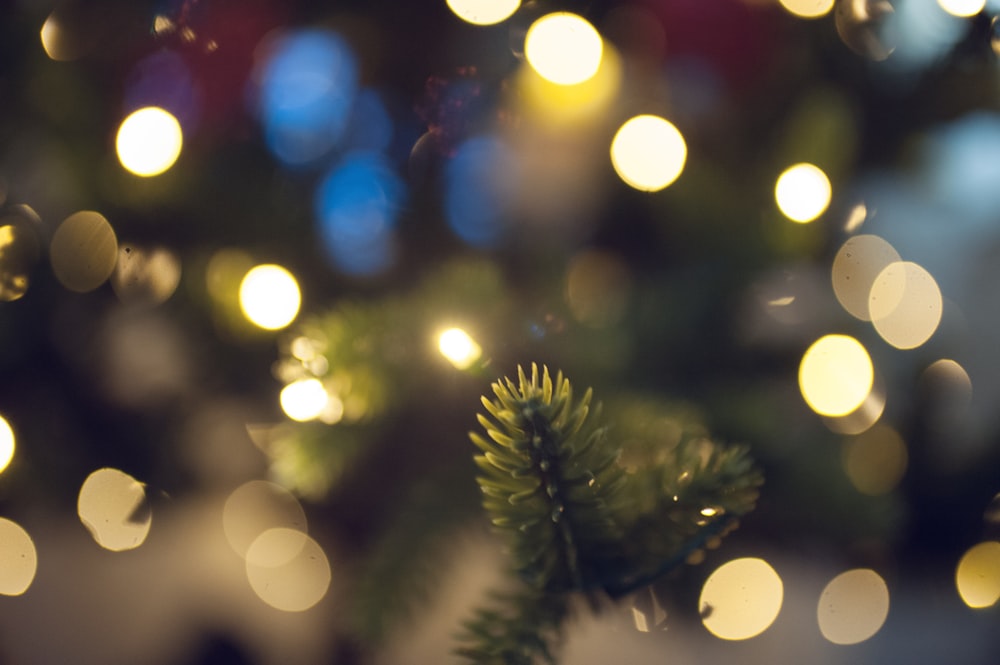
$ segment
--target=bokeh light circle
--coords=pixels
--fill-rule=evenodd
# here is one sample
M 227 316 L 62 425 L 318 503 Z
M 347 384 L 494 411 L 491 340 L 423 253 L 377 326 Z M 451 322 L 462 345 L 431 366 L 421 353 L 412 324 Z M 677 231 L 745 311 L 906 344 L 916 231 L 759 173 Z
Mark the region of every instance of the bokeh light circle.
M 268 330 L 278 330 L 286 327 L 297 317 L 301 303 L 301 295 L 298 283 L 292 274 L 283 267 L 272 264 L 263 264 L 251 268 L 241 281 L 239 292 L 240 307 L 249 321 L 261 328 Z
M 832 196 L 832 187 L 828 177 L 819 167 L 808 163 L 800 163 L 787 168 L 779 177 L 775 186 L 775 199 L 780 210 L 789 219 L 798 223 L 807 223 L 813 221 L 826 211 Z
M 782 7 L 792 14 L 800 18 L 810 19 L 819 18 L 828 14 L 833 8 L 834 4 L 834 0 L 779 0 Z
M 18 596 L 23 594 L 30 586 L 34 579 L 37 569 L 37 553 L 33 542 L 30 536 L 20 525 L 6 518 L 0 518 L 0 594 L 10 596 Z
M 61 223 L 53 235 L 49 249 L 50 264 L 57 278 L 67 289 L 81 293 L 91 291 L 102 285 L 113 273 L 117 259 L 118 245 L 115 233 L 109 222 L 99 213 L 92 211 L 81 211 L 70 216 Z
M 290 418 L 295 421 L 304 422 L 316 419 L 322 414 L 329 400 L 329 396 L 321 381 L 315 378 L 298 379 L 288 384 L 280 391 L 279 399 L 282 410 Z
M 853 569 L 838 575 L 829 582 L 821 593 L 817 609 L 817 619 L 822 634 L 830 642 L 843 645 L 856 644 L 867 640 L 880 630 L 888 615 L 890 600 L 888 588 L 883 578 L 872 569 Z
M 841 246 L 834 258 L 831 273 L 833 290 L 838 301 L 845 310 L 853 316 L 861 320 L 870 321 L 869 298 L 873 284 L 880 273 L 888 266 L 901 260 L 900 255 L 891 244 L 879 236 L 868 234 L 861 234 L 850 238 Z
M 331 569 L 327 556 L 317 542 L 307 535 L 294 529 L 274 528 L 264 532 L 254 540 L 247 551 L 246 560 L 247 577 L 254 592 L 267 604 L 277 609 L 288 612 L 300 612 L 310 609 L 325 596 L 331 581 Z
M 102 468 L 90 474 L 81 486 L 78 497 L 78 517 L 101 547 L 113 551 L 122 551 L 136 548 L 145 541 L 151 527 L 151 516 L 144 486 L 128 474 L 113 468 Z
M 10 463 L 13 458 L 15 451 L 15 437 L 14 432 L 8 421 L 2 416 L 0 416 L 0 474 L 4 471 Z
M 764 560 L 757 558 L 742 558 L 730 561 L 716 569 L 705 582 L 700 595 L 699 606 L 703 624 L 714 635 L 725 640 L 742 640 L 754 637 L 769 628 L 777 617 L 783 602 L 783 583 L 775 570 Z
M 180 124 L 172 114 L 160 107 L 146 107 L 133 112 L 123 120 L 117 133 L 116 142 L 117 153 L 122 166 L 133 174 L 145 177 L 156 176 L 168 170 L 176 161 L 181 153 L 183 136 Z
M 614 169 L 624 182 L 638 190 L 647 191 L 658 191 L 672 184 L 680 175 L 683 170 L 687 155 L 687 148 L 683 136 L 675 126 L 664 118 L 648 114 L 633 117 L 624 123 L 616 133 L 611 145 L 611 158 Z
M 492 25 L 502 22 L 515 13 L 520 6 L 520 0 L 446 0 L 448 6 L 457 17 L 469 23 L 476 25 Z
M 452 365 L 461 370 L 467 369 L 477 362 L 482 354 L 481 346 L 465 331 L 460 328 L 451 328 L 442 332 L 438 338 L 438 348 L 440 352 Z
M 821 337 L 808 348 L 801 361 L 799 371 L 799 386 L 804 399 L 813 411 L 824 416 L 844 416 L 854 411 L 866 401 L 874 383 L 874 369 L 870 356 L 862 344 L 850 336 L 835 334 Z
M 957 590 L 962 600 L 967 606 L 977 609 L 991 607 L 1000 599 L 1000 541 L 986 541 L 977 544 L 967 550 L 961 558 L 956 569 L 955 579 Z
M 874 426 L 858 436 L 846 440 L 842 449 L 842 463 L 847 476 L 856 489 L 863 494 L 874 496 L 886 494 L 898 486 L 906 471 L 909 456 L 906 445 L 901 436 L 891 427 L 882 424 Z
M 876 330 L 887 343 L 899 349 L 912 349 L 921 346 L 936 332 L 943 314 L 943 299 L 937 283 L 927 270 L 913 262 L 899 261 L 886 266 L 874 280 L 869 296 L 869 315 Z
M 603 41 L 596 29 L 584 17 L 568 12 L 557 12 L 541 17 L 531 25 L 525 38 L 525 57 L 533 69 L 544 79 L 560 85 L 575 85 L 587 81 L 597 73 L 603 56 Z
M 986 7 L 986 0 L 938 0 L 938 5 L 947 13 L 957 17 L 964 18 L 972 17 L 980 13 Z

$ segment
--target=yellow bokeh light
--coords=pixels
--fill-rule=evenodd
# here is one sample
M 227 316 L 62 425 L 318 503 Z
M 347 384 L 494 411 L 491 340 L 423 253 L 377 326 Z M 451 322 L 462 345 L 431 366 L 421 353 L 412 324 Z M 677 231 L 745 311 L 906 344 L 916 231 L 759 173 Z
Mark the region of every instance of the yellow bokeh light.
M 567 12 L 556 12 L 540 18 L 531 25 L 525 37 L 525 57 L 533 69 L 546 80 L 561 85 L 574 85 L 582 83 L 593 77 L 599 69 L 603 53 L 603 40 L 595 28 L 581 16 Z
M 482 352 L 480 345 L 463 330 L 459 328 L 451 328 L 441 333 L 438 339 L 438 347 L 441 354 L 458 369 L 463 370 L 469 368 L 480 359 Z
M 446 0 L 448 6 L 456 16 L 469 23 L 477 25 L 492 25 L 502 22 L 514 14 L 520 6 L 520 0 Z
M 787 168 L 779 177 L 775 186 L 775 199 L 780 210 L 790 220 L 799 223 L 808 223 L 822 215 L 829 205 L 832 195 L 831 183 L 825 173 L 818 167 L 812 164 L 800 163 Z
M 322 414 L 329 400 L 329 396 L 321 381 L 314 378 L 297 380 L 288 384 L 281 390 L 279 398 L 282 409 L 287 416 L 293 420 L 304 422 L 316 419 Z
M 960 560 L 956 570 L 955 580 L 958 592 L 963 602 L 971 608 L 983 608 L 992 607 L 1000 598 L 1000 542 L 992 541 L 984 541 L 968 549 Z
M 938 5 L 946 12 L 954 16 L 963 18 L 972 17 L 978 14 L 985 8 L 986 0 L 938 0 Z
M 248 320 L 259 327 L 268 330 L 277 330 L 287 327 L 297 316 L 301 302 L 301 294 L 295 277 L 283 267 L 272 264 L 257 265 L 248 271 L 240 284 L 239 297 L 241 309 Z
M 301 503 L 287 490 L 278 484 L 262 480 L 252 480 L 241 485 L 228 496 L 223 509 L 223 528 L 228 543 L 236 553 L 245 558 L 251 545 L 261 534 L 270 529 L 278 528 L 289 529 L 305 533 L 307 529 L 307 519 Z
M 876 330 L 887 343 L 899 349 L 911 349 L 921 346 L 932 336 L 939 326 L 943 313 L 943 299 L 937 283 L 927 270 L 913 262 L 898 261 L 886 266 L 879 274 L 873 283 L 869 296 L 869 315 Z
M 842 449 L 842 462 L 846 473 L 851 482 L 860 493 L 873 496 L 886 494 L 897 486 L 905 473 L 908 462 L 908 452 L 904 441 L 896 431 L 887 425 L 876 425 L 862 434 L 846 441 Z
M 100 546 L 112 551 L 122 551 L 139 547 L 145 540 L 151 527 L 151 518 L 144 486 L 128 474 L 114 468 L 102 468 L 90 474 L 81 487 L 78 497 L 78 517 Z
M 246 573 L 253 591 L 267 604 L 277 609 L 288 612 L 300 612 L 311 608 L 325 596 L 331 581 L 331 570 L 327 556 L 317 542 L 307 535 L 294 529 L 274 528 L 264 532 L 253 541 L 246 554 Z
M 796 16 L 809 19 L 822 17 L 829 13 L 833 8 L 834 4 L 834 0 L 779 0 L 780 4 L 789 12 Z
M 874 381 L 873 387 L 865 401 L 856 409 L 847 415 L 838 417 L 824 417 L 824 424 L 833 432 L 846 435 L 858 435 L 868 430 L 878 422 L 884 412 L 886 404 L 886 395 L 884 387 L 880 386 L 877 375 Z
M 15 437 L 13 429 L 4 417 L 0 415 L 0 473 L 2 473 L 9 465 L 14 455 L 15 449 Z
M 132 173 L 144 177 L 156 176 L 168 170 L 177 160 L 181 151 L 183 140 L 181 126 L 175 117 L 165 110 L 157 107 L 145 107 L 134 112 L 125 118 L 118 131 L 116 141 L 117 154 L 123 167 Z
M 874 382 L 874 370 L 870 356 L 864 346 L 854 338 L 844 335 L 826 335 L 812 344 L 803 355 L 799 370 L 799 386 L 806 403 L 818 414 L 828 416 L 844 416 L 856 410 L 867 399 Z
M 113 227 L 101 214 L 93 211 L 80 211 L 69 216 L 56 229 L 49 246 L 49 258 L 54 274 L 63 286 L 73 291 L 82 293 L 91 291 L 102 285 L 113 273 L 118 254 L 118 242 Z
M 861 320 L 870 321 L 869 300 L 872 287 L 880 273 L 888 266 L 900 260 L 900 255 L 891 244 L 879 236 L 867 234 L 850 237 L 838 251 L 833 261 L 831 273 L 833 290 L 838 301 L 845 310 L 853 316 Z
M 10 596 L 18 596 L 23 594 L 30 586 L 34 579 L 37 569 L 37 553 L 33 542 L 30 536 L 20 525 L 6 518 L 0 518 L 0 594 Z
M 867 640 L 880 630 L 888 615 L 890 598 L 888 588 L 882 577 L 872 569 L 853 569 L 840 574 L 828 583 L 821 594 L 817 610 L 817 617 L 821 633 L 830 642 L 843 645 L 856 644 Z
M 775 570 L 764 560 L 757 558 L 741 558 L 729 562 L 716 569 L 705 582 L 700 595 L 699 606 L 703 624 L 714 635 L 725 640 L 740 640 L 752 638 L 766 630 L 776 619 L 783 603 L 783 584 Z
M 680 175 L 683 170 L 687 155 L 686 143 L 679 130 L 671 123 L 663 118 L 653 115 L 638 115 L 626 121 L 616 133 L 611 146 L 611 159 L 615 170 L 624 182 L 637 189 L 644 191 L 658 191 L 672 184 Z

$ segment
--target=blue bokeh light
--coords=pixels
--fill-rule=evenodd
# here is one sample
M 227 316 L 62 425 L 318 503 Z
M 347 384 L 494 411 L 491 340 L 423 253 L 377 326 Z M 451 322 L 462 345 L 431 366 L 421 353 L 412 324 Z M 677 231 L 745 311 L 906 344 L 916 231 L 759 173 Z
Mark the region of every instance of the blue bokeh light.
M 380 154 L 370 151 L 350 153 L 328 172 L 317 188 L 315 198 L 315 211 L 321 237 L 328 256 L 337 268 L 349 275 L 370 276 L 382 272 L 391 266 L 395 258 L 395 224 L 406 195 L 404 183 Z
M 478 247 L 491 247 L 496 245 L 504 235 L 508 199 L 511 193 L 514 177 L 514 158 L 507 146 L 494 137 L 482 136 L 472 138 L 461 144 L 447 164 L 445 171 L 445 214 L 448 225 L 457 236 L 470 245 Z
M 358 87 L 356 58 L 348 45 L 337 34 L 323 30 L 302 30 L 281 38 L 274 47 L 261 73 L 259 105 L 267 144 L 273 155 L 288 166 L 305 166 L 313 164 L 329 154 L 337 145 L 348 121 Z

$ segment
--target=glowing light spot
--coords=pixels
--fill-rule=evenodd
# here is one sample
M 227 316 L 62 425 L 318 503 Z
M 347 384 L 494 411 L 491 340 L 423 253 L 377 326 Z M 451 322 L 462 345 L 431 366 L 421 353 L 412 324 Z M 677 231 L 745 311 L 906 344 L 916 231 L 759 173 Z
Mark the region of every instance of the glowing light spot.
M 280 391 L 280 403 L 283 411 L 291 419 L 302 422 L 313 420 L 319 417 L 326 407 L 329 397 L 322 383 L 317 379 L 301 379 L 288 384 Z
M 842 449 L 842 462 L 849 479 L 859 492 L 868 495 L 880 495 L 888 493 L 896 487 L 902 478 L 907 468 L 908 456 L 906 445 L 898 433 L 888 425 L 876 425 L 864 433 L 846 441 Z
M 889 591 L 883 578 L 871 569 L 853 569 L 840 574 L 827 584 L 820 596 L 817 612 L 818 623 L 823 636 L 832 643 L 846 645 L 863 642 L 879 631 L 887 618 L 889 609 Z
M 974 16 L 978 14 L 985 8 L 986 0 L 938 0 L 938 5 L 945 11 L 953 16 L 965 18 Z
M 80 520 L 100 546 L 111 551 L 122 551 L 136 548 L 145 541 L 151 526 L 151 518 L 144 486 L 128 474 L 114 468 L 104 468 L 91 473 L 84 482 L 79 491 L 77 509 Z
M 964 553 L 957 566 L 955 579 L 958 592 L 963 602 L 971 608 L 983 608 L 992 607 L 1000 598 L 1000 542 L 986 541 L 972 547 Z
M 28 289 L 31 272 L 41 255 L 41 244 L 35 231 L 19 216 L 0 217 L 0 301 L 14 301 L 20 299 Z M 2 205 L 2 194 L 0 194 L 0 205 Z
M 783 585 L 779 576 L 767 562 L 758 558 L 740 558 L 722 565 L 709 576 L 702 589 L 699 602 L 703 624 L 714 635 L 725 640 L 740 640 L 752 638 L 766 630 L 776 619 L 783 603 Z
M 438 347 L 441 354 L 458 369 L 463 370 L 472 366 L 482 356 L 482 348 L 465 331 L 459 328 L 451 328 L 441 333 L 438 342 Z
M 892 18 L 894 9 L 890 0 L 850 0 L 835 2 L 834 18 L 838 35 L 847 47 L 857 54 L 875 61 L 884 61 L 893 51 L 896 46 L 885 39 L 892 31 L 886 29 L 886 25 Z
M 117 154 L 123 167 L 130 172 L 143 177 L 156 176 L 168 170 L 177 160 L 181 152 L 183 140 L 181 126 L 175 117 L 167 111 L 157 107 L 147 107 L 138 110 L 127 116 L 120 126 L 117 134 L 116 143 Z
M 327 174 L 317 188 L 314 201 L 315 214 L 327 254 L 338 269 L 348 274 L 360 276 L 372 276 L 389 268 L 394 261 L 396 252 L 394 227 L 406 193 L 405 185 L 382 155 L 370 152 L 356 152 L 348 155 Z
M 118 247 L 115 232 L 107 220 L 97 212 L 83 211 L 71 215 L 60 224 L 53 235 L 49 250 L 50 263 L 57 278 L 67 289 L 78 292 L 92 291 L 104 283 L 112 274 L 117 258 Z
M 593 77 L 600 67 L 603 51 L 603 41 L 596 29 L 582 17 L 568 12 L 557 12 L 542 17 L 531 25 L 525 38 L 525 57 L 533 69 L 543 78 L 559 85 L 574 85 L 582 83 Z
M 253 591 L 267 604 L 277 609 L 288 612 L 300 612 L 311 608 L 325 596 L 331 581 L 331 571 L 329 562 L 325 553 L 315 540 L 299 531 L 285 528 L 274 528 L 264 532 L 253 541 L 246 554 L 246 573 Z
M 807 223 L 813 221 L 825 212 L 831 200 L 832 188 L 829 180 L 825 173 L 814 164 L 800 163 L 786 169 L 778 178 L 775 188 L 775 199 L 780 210 L 789 219 L 798 223 Z
M 859 229 L 868 218 L 868 210 L 864 203 L 859 203 L 851 209 L 844 224 L 844 231 L 848 233 L 853 233 Z
M 874 381 L 874 370 L 869 354 L 862 344 L 852 337 L 841 335 L 826 335 L 812 344 L 803 355 L 799 370 L 799 388 L 806 402 L 817 414 L 828 416 L 842 416 L 851 413 L 863 403 L 871 391 Z
M 910 349 L 922 346 L 937 330 L 943 311 L 943 300 L 938 285 L 930 273 L 916 263 L 908 262 L 894 262 L 880 272 L 873 284 L 869 296 L 869 314 L 876 330 L 888 344 L 900 349 Z
M 86 10 L 80 7 L 63 3 L 49 14 L 42 26 L 39 34 L 42 47 L 49 58 L 56 61 L 65 62 L 76 60 L 93 50 L 98 41 L 98 32 L 96 22 Z
M 272 264 L 257 265 L 245 275 L 240 285 L 239 298 L 241 309 L 248 320 L 259 327 L 268 330 L 277 330 L 287 327 L 297 316 L 301 302 L 301 294 L 295 277 L 283 267 Z
M 596 328 L 606 328 L 619 322 L 625 313 L 632 286 L 632 280 L 628 267 L 622 259 L 610 253 L 593 250 L 583 252 L 572 259 L 567 272 L 566 281 L 566 299 L 574 318 L 586 325 Z
M 845 310 L 853 316 L 864 321 L 870 320 L 869 299 L 873 284 L 881 272 L 890 265 L 900 261 L 900 256 L 893 246 L 879 236 L 865 234 L 849 238 L 838 251 L 834 259 L 831 272 L 833 289 L 837 299 Z
M 333 32 L 322 30 L 303 30 L 284 35 L 271 43 L 260 71 L 260 111 L 268 147 L 279 160 L 291 166 L 309 165 L 329 154 L 337 145 L 346 127 L 357 90 L 357 65 L 355 55 L 343 39 Z
M 261 480 L 254 480 L 243 484 L 232 492 L 226 500 L 223 510 L 223 527 L 226 538 L 230 546 L 236 553 L 245 558 L 252 543 L 267 530 L 277 528 L 305 533 L 307 529 L 306 515 L 300 503 L 289 491 L 277 484 Z
M 23 594 L 30 586 L 34 579 L 37 569 L 37 553 L 33 542 L 30 536 L 20 525 L 6 518 L 0 518 L 0 594 L 10 596 L 18 596 Z
M 448 7 L 461 19 L 469 23 L 477 25 L 491 25 L 499 23 L 510 17 L 520 6 L 520 0 L 447 0 Z
M 792 14 L 801 18 L 812 19 L 824 16 L 832 10 L 834 5 L 834 0 L 779 0 L 780 4 L 788 11 Z
M 6 469 L 12 460 L 15 452 L 15 435 L 13 430 L 8 421 L 0 415 L 0 474 Z
M 514 194 L 516 167 L 514 157 L 509 148 L 501 141 L 492 137 L 475 137 L 462 143 L 449 160 L 445 168 L 445 215 L 450 228 L 466 243 L 479 247 L 493 247 L 503 236 L 507 203 Z
M 668 121 L 655 115 L 639 115 L 628 120 L 618 130 L 611 144 L 611 159 L 615 170 L 625 183 L 637 189 L 644 191 L 658 191 L 670 185 L 680 176 L 685 164 L 687 153 L 686 143 L 678 129 Z
M 122 302 L 132 304 L 156 305 L 165 302 L 175 291 L 180 281 L 181 273 L 181 265 L 175 254 L 164 248 L 144 248 L 132 245 L 121 245 L 118 251 L 118 257 L 111 278 L 111 285 L 115 293 Z

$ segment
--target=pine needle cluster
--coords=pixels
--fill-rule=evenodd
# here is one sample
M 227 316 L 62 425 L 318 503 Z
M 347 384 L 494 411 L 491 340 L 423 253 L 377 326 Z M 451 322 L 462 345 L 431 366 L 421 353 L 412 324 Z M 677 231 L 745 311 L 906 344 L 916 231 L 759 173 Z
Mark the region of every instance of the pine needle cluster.
M 556 663 L 554 651 L 576 595 L 585 597 L 594 608 L 653 582 L 705 546 L 712 546 L 735 525 L 735 520 L 753 509 L 762 479 L 743 446 L 721 447 L 706 438 L 688 438 L 666 444 L 646 465 L 625 467 L 621 462 L 623 449 L 599 422 L 590 388 L 576 400 L 569 379 L 532 364 L 529 372 L 518 366 L 517 381 L 506 377 L 492 384 L 493 397 L 481 399 L 487 413 L 477 415 L 484 432 L 469 433 L 479 452 L 475 458 L 484 508 L 508 545 L 512 568 L 521 579 L 520 590 L 497 595 L 466 624 L 459 653 L 476 663 Z

